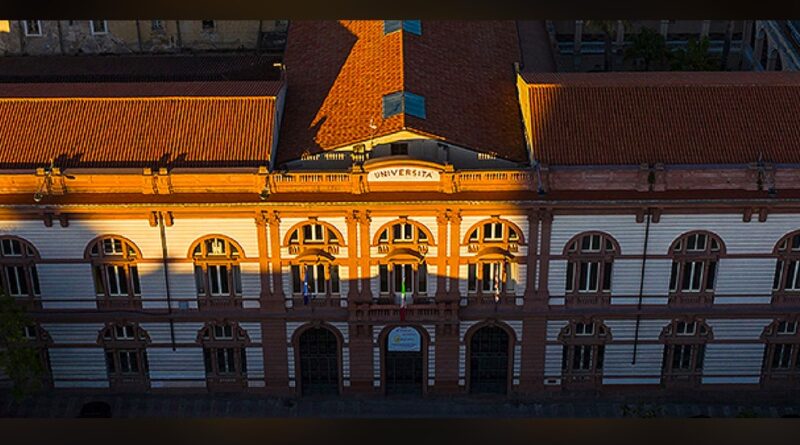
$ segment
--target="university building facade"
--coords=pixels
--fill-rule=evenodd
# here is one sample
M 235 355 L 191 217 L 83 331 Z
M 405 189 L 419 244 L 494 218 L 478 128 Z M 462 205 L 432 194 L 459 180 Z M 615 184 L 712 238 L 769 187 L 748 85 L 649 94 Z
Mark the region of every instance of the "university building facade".
M 796 107 L 800 78 L 792 73 L 533 73 L 520 66 L 514 22 L 343 21 L 291 23 L 280 80 L 198 82 L 1 84 L 0 265 L 4 289 L 29 311 L 35 323 L 25 331 L 46 364 L 48 386 L 58 390 L 137 391 L 245 391 L 273 395 L 439 395 L 492 393 L 512 396 L 585 391 L 794 390 L 800 373 L 798 314 L 800 291 L 800 178 Z

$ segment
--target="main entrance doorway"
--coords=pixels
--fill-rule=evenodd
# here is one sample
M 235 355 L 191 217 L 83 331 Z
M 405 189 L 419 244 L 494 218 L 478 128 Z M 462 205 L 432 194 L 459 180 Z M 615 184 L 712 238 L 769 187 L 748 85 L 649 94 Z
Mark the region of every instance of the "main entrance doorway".
M 327 328 L 310 328 L 302 333 L 299 339 L 299 351 L 301 391 L 303 395 L 336 395 L 339 391 L 339 383 L 338 344 L 336 336 Z
M 421 395 L 423 387 L 423 357 L 420 333 L 415 328 L 406 326 L 393 328 L 387 336 L 385 347 L 385 387 L 387 395 Z
M 470 342 L 470 392 L 474 394 L 485 393 L 506 394 L 508 386 L 508 362 L 509 338 L 505 330 L 496 326 L 486 326 L 476 331 L 472 336 Z

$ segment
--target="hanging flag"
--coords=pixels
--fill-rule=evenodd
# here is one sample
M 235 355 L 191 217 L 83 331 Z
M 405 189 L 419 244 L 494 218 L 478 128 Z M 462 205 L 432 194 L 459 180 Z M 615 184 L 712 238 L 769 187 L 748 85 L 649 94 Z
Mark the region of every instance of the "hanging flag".
M 401 287 L 401 298 L 400 317 L 400 321 L 405 321 L 406 313 L 406 290 L 405 283 L 406 279 L 405 272 L 405 267 L 401 267 L 402 276 Z
M 500 299 L 500 284 L 501 286 L 500 277 L 500 269 L 501 265 L 497 262 L 494 266 L 494 279 L 495 295 L 494 297 L 495 303 L 499 303 Z
M 307 267 L 304 275 L 303 288 L 303 299 L 304 305 L 308 305 L 310 299 L 308 281 L 308 269 Z

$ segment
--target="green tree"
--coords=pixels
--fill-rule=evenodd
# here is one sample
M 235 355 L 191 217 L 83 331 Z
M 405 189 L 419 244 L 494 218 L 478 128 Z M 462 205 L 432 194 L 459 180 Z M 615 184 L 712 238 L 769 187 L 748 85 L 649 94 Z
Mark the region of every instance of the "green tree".
M 588 28 L 600 31 L 604 37 L 604 71 L 611 71 L 613 67 L 613 39 L 616 37 L 618 24 L 618 20 L 588 20 L 584 22 Z
M 683 71 L 713 71 L 719 68 L 719 60 L 709 53 L 709 42 L 708 38 L 704 38 L 700 41 L 690 38 L 686 49 L 681 48 L 674 51 L 672 59 L 672 70 Z
M 43 369 L 38 353 L 30 344 L 24 335 L 25 327 L 31 324 L 31 320 L 19 305 L 17 305 L 13 298 L 0 291 L 0 370 L 10 378 L 13 384 L 12 395 L 18 402 L 26 396 L 41 389 Z
M 631 46 L 626 49 L 624 56 L 625 60 L 642 60 L 644 63 L 644 70 L 649 71 L 650 67 L 653 62 L 662 63 L 669 58 L 671 54 L 668 49 L 663 35 L 650 28 L 643 27 L 640 32 L 631 37 Z

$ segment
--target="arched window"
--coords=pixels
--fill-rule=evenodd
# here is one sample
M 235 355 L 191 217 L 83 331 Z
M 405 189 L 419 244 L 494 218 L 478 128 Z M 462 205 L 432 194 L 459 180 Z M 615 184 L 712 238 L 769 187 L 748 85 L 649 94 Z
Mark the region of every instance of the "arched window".
M 800 302 L 800 232 L 794 232 L 782 238 L 777 244 L 773 252 L 777 257 L 776 266 L 773 281 L 773 303 L 795 303 Z
M 149 371 L 146 348 L 150 341 L 146 332 L 136 323 L 108 323 L 100 333 L 99 342 L 105 349 L 106 367 L 110 385 L 112 389 L 141 389 L 149 386 Z
M 141 291 L 137 264 L 136 262 L 141 256 L 139 251 L 134 244 L 125 238 L 111 235 L 98 238 L 89 244 L 86 253 L 87 259 L 91 262 L 96 296 L 100 307 L 139 307 Z
M 38 252 L 30 243 L 22 239 L 14 237 L 0 237 L 0 286 L 6 294 L 15 297 L 24 297 L 35 298 L 40 295 L 40 290 L 36 263 L 39 258 Z
M 377 247 L 380 254 L 386 254 L 378 263 L 380 300 L 402 304 L 405 297 L 405 303 L 428 303 L 432 301 L 428 296 L 426 255 L 429 247 L 434 241 L 427 228 L 420 224 L 402 217 L 400 221 L 388 224 L 381 228 L 374 243 Z
M 713 300 L 713 295 L 719 258 L 724 254 L 724 245 L 717 235 L 707 232 L 693 232 L 684 235 L 677 239 L 671 247 L 670 253 L 673 258 L 669 287 L 670 291 L 670 304 L 711 304 Z
M 322 249 L 332 254 L 338 253 L 339 248 L 341 241 L 338 232 L 331 225 L 313 220 L 296 227 L 290 230 L 287 242 L 290 254 L 297 254 L 306 248 L 313 248 Z
M 222 322 L 220 323 L 209 323 L 199 332 L 198 341 L 203 345 L 203 353 L 206 376 L 209 386 L 238 387 L 247 386 L 247 367 L 246 346 L 250 344 L 250 340 L 245 330 L 234 322 Z
M 290 255 L 297 255 L 289 260 L 292 280 L 292 293 L 293 299 L 306 304 L 313 302 L 317 304 L 337 304 L 340 291 L 339 265 L 334 255 L 339 254 L 340 240 L 341 236 L 336 229 L 326 223 L 311 220 L 310 222 L 303 223 L 290 229 L 286 242 L 288 246 Z
M 479 222 L 467 230 L 467 235 L 464 241 L 469 252 L 476 255 L 467 258 L 467 287 L 468 301 L 473 300 L 480 302 L 514 302 L 515 293 L 519 278 L 519 263 L 525 260 L 515 255 L 523 242 L 520 229 L 514 224 L 495 216 L 490 219 Z
M 766 327 L 761 339 L 766 343 L 762 367 L 764 383 L 779 384 L 796 384 L 800 378 L 800 337 L 798 329 L 798 321 L 797 317 L 777 319 Z
M 613 263 L 615 256 L 619 254 L 618 243 L 609 235 L 600 232 L 582 234 L 572 239 L 567 245 L 565 253 L 568 259 L 566 274 L 565 296 L 567 305 L 601 304 L 606 305 L 610 303 L 612 280 Z
M 203 308 L 240 306 L 242 294 L 241 271 L 239 263 L 243 254 L 239 246 L 228 238 L 217 236 L 202 239 L 194 244 L 191 250 L 191 254 L 194 261 L 194 271 L 198 300 L 198 307 Z
M 558 339 L 563 344 L 562 355 L 562 384 L 595 386 L 602 384 L 602 372 L 604 359 L 605 345 L 612 339 L 607 327 L 599 321 L 585 319 L 572 321 L 561 330 Z
M 676 382 L 693 385 L 700 383 L 705 355 L 705 346 L 712 338 L 712 332 L 710 328 L 703 320 L 695 319 L 675 319 L 662 330 L 660 339 L 664 345 L 662 365 L 662 379 L 665 383 Z

